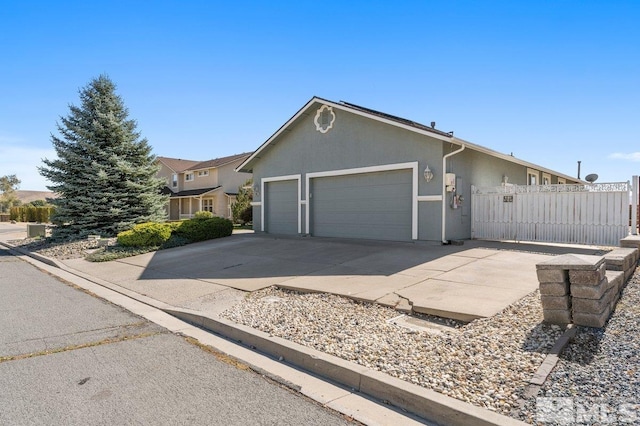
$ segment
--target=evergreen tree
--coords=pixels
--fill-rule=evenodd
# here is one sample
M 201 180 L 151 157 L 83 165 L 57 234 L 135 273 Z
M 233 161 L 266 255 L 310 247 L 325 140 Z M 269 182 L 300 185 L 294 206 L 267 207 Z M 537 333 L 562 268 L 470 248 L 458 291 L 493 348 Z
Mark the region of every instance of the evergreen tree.
M 232 217 L 234 223 L 244 223 L 252 221 L 252 209 L 251 202 L 253 198 L 252 179 L 248 179 L 243 185 L 239 187 L 235 202 L 231 204 Z
M 47 188 L 60 195 L 53 202 L 56 211 L 50 221 L 57 225 L 53 233 L 54 238 L 79 238 L 91 234 L 113 236 L 137 223 L 165 220 L 166 197 L 159 193 L 165 182 L 157 177 L 158 166 L 146 139 L 141 139 L 134 120 L 128 119 L 128 111 L 122 100 L 115 92 L 116 86 L 107 76 L 101 75 L 79 91 L 81 106 L 70 105 L 70 114 L 66 117 L 61 117 L 57 127 L 60 136 L 51 135 L 51 140 L 57 155 L 56 159 L 43 159 L 44 166 L 39 168 L 40 173 L 53 184 Z

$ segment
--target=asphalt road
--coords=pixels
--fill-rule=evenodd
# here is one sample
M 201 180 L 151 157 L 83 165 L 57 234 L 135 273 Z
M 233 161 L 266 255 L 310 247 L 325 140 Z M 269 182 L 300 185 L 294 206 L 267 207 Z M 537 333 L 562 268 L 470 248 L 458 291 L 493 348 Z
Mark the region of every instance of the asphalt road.
M 294 392 L 195 344 L 121 308 L 77 289 L 19 259 L 0 247 L 0 425 L 131 425 L 254 425 L 336 425 L 353 423 Z

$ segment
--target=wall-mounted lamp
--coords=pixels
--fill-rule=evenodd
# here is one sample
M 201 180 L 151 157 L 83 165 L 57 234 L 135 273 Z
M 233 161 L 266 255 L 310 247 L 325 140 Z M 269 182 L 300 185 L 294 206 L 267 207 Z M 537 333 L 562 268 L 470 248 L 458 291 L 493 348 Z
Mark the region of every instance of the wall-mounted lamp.
M 509 179 L 507 175 L 503 175 L 502 184 L 505 185 L 508 183 L 508 179 Z
M 432 171 L 430 169 L 428 165 L 427 165 L 425 169 L 423 174 L 426 181 L 429 182 L 433 179 L 434 175 Z

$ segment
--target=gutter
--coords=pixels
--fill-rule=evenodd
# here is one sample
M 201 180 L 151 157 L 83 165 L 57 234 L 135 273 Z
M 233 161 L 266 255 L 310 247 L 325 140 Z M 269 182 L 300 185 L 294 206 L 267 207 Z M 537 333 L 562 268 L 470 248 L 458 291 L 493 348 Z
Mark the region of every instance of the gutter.
M 446 225 L 446 187 L 445 183 L 446 167 L 446 160 L 450 157 L 459 153 L 465 150 L 466 146 L 463 142 L 461 148 L 457 150 L 443 156 L 442 163 L 442 218 L 441 239 L 443 244 L 449 244 L 445 237 Z

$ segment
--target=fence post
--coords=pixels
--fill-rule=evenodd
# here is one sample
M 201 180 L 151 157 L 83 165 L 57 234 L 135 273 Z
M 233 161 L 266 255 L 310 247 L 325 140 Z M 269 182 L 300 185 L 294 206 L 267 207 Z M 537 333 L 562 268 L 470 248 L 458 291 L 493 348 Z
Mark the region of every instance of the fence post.
M 471 198 L 470 202 L 471 214 L 471 239 L 475 239 L 475 221 L 476 217 L 475 206 L 475 186 L 471 184 Z
M 631 201 L 632 205 L 631 210 L 631 235 L 637 235 L 638 223 L 637 224 L 638 206 L 638 176 L 634 175 L 632 178 L 632 188 L 631 186 L 632 194 Z

